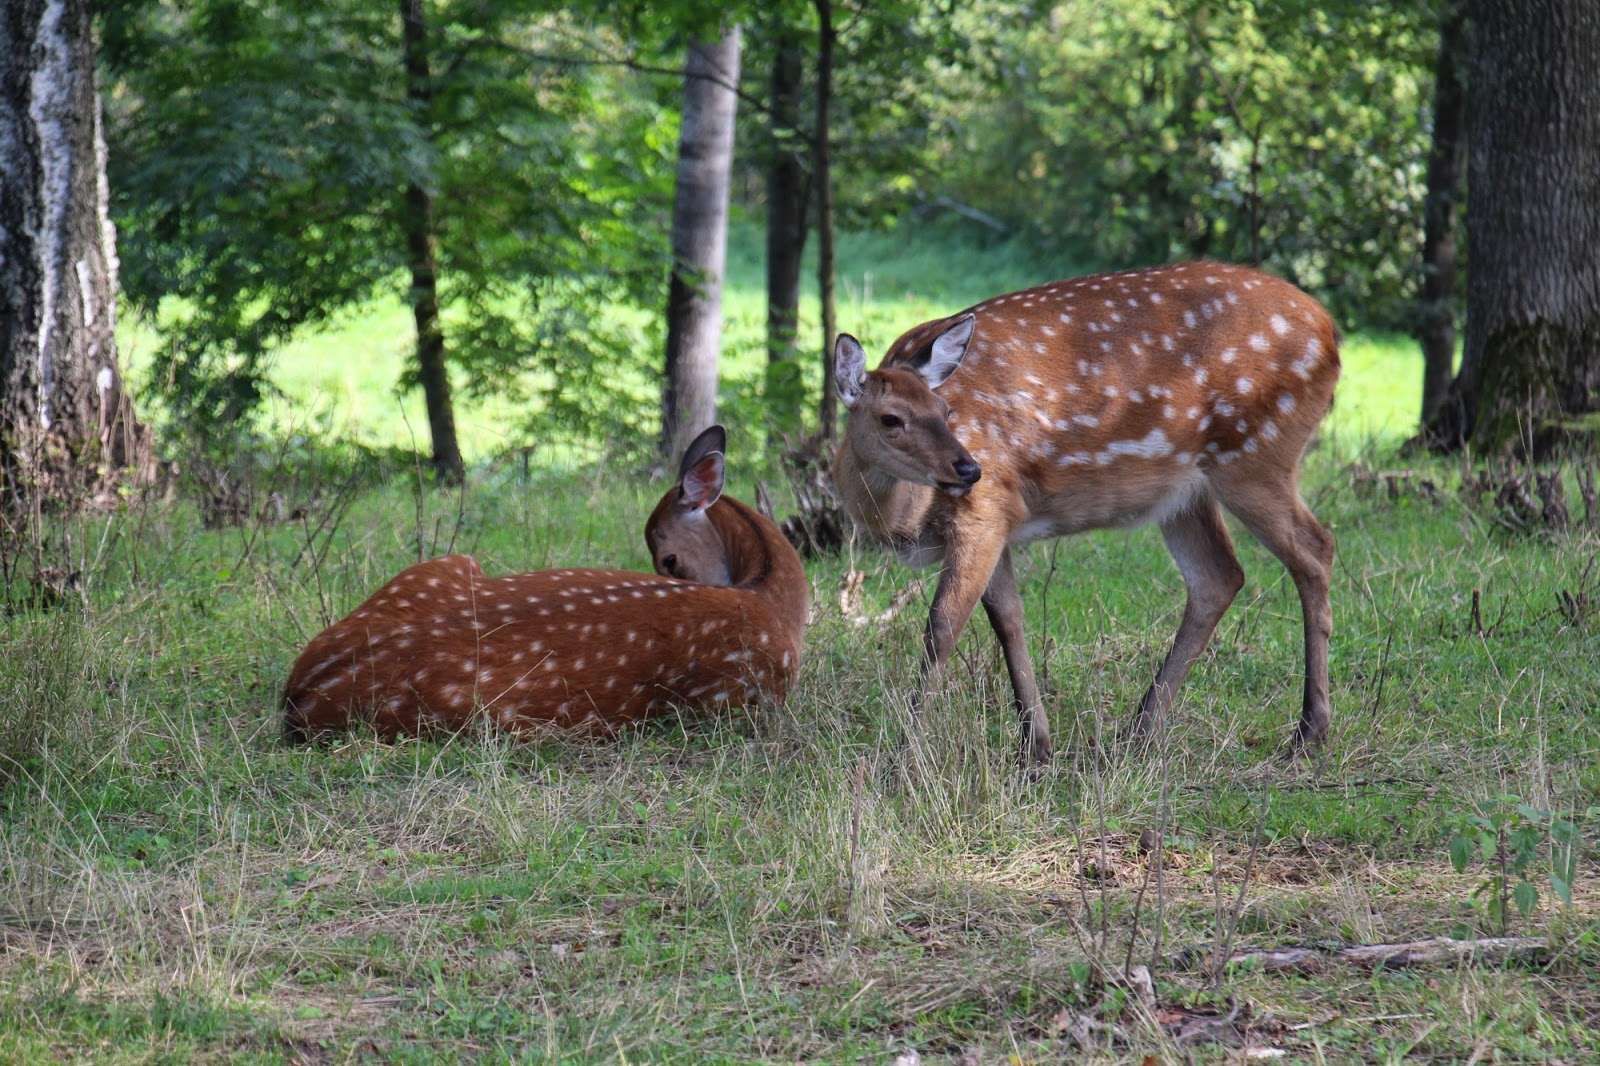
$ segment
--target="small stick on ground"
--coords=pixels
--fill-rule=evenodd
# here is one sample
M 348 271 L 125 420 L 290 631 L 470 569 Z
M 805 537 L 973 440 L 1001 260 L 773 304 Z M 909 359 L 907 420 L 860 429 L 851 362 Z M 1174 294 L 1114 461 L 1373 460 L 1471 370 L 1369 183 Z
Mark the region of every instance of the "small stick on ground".
M 1229 966 L 1250 966 L 1267 971 L 1317 972 L 1335 963 L 1359 966 L 1395 968 L 1463 962 L 1500 963 L 1508 961 L 1536 961 L 1550 953 L 1551 943 L 1548 937 L 1507 937 L 1459 940 L 1446 936 L 1415 941 L 1352 946 L 1336 949 L 1296 948 L 1232 952 L 1219 960 L 1215 955 L 1206 958 L 1207 967 L 1217 974 Z M 1193 954 L 1181 953 L 1168 961 L 1178 966 L 1194 965 Z

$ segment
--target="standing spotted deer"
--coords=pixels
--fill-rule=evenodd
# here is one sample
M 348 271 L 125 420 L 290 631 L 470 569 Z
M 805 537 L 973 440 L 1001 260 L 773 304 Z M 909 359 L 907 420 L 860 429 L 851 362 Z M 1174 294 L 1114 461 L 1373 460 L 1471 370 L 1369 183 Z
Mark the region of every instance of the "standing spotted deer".
M 656 506 L 645 529 L 657 574 L 564 568 L 490 579 L 471 556 L 446 556 L 410 567 L 309 644 L 293 667 L 283 698 L 285 739 L 293 743 L 364 721 L 385 737 L 462 728 L 480 719 L 518 737 L 558 730 L 599 735 L 675 707 L 741 706 L 764 692 L 781 702 L 798 671 L 808 607 L 808 581 L 796 552 L 769 519 L 723 494 L 725 431 L 717 425 L 697 437 L 684 454 L 679 481 Z
M 922 680 L 912 711 L 937 687 L 957 637 L 980 599 L 1003 649 L 1021 722 L 1023 757 L 1047 762 L 1051 752 L 1048 728 L 1026 643 L 1010 547 L 1090 529 L 1156 523 L 1183 577 L 1188 602 L 1171 650 L 1139 706 L 1134 733 L 1148 738 L 1164 721 L 1174 695 L 1244 581 L 1220 509 L 1226 508 L 1286 566 L 1298 590 L 1304 617 L 1305 681 L 1296 750 L 1317 746 L 1329 731 L 1328 657 L 1333 539 L 1306 508 L 1297 489 L 1301 455 L 1330 406 L 1339 372 L 1337 327 L 1317 301 L 1281 279 L 1213 261 L 1082 277 L 996 297 L 955 316 L 917 326 L 896 341 L 877 370 L 867 372 L 862 346 L 847 334 L 837 338 L 834 372 L 849 420 L 832 469 L 837 493 L 857 524 L 892 547 L 909 566 L 944 563 L 926 627 Z

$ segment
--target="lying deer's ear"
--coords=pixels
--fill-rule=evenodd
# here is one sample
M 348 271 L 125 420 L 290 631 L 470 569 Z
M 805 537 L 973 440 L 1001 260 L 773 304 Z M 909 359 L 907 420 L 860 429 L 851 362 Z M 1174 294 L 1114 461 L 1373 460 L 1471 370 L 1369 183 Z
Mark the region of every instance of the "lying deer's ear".
M 943 384 L 958 367 L 965 355 L 975 329 L 975 318 L 969 312 L 945 330 L 934 340 L 927 360 L 916 368 L 930 389 L 936 389 Z
M 703 455 L 691 466 L 685 469 L 681 478 L 679 505 L 691 512 L 703 512 L 719 499 L 724 487 L 725 465 L 724 454 L 720 451 L 712 451 Z
M 834 373 L 839 397 L 845 408 L 850 410 L 860 398 L 866 382 L 865 354 L 859 342 L 853 336 L 842 332 L 836 339 Z
M 726 430 L 720 425 L 712 425 L 696 436 L 686 448 L 680 464 L 679 482 L 683 482 L 691 468 L 697 464 L 710 452 L 726 453 Z

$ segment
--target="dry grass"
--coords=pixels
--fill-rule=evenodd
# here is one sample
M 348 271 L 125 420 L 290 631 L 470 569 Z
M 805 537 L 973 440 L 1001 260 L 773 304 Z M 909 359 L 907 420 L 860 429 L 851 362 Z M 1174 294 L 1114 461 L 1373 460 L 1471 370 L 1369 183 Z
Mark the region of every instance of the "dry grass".
M 413 500 L 401 491 L 361 500 L 318 570 L 288 565 L 300 548 L 289 531 L 267 531 L 249 551 L 227 530 L 186 541 L 169 516 L 117 541 L 91 613 L 6 620 L 0 715 L 47 722 L 47 740 L 0 799 L 0 1055 L 6 1061 L 884 1061 L 912 1046 L 928 1061 L 1236 1062 L 1228 1042 L 1262 1042 L 1301 1062 L 1583 1059 L 1595 1053 L 1597 868 L 1584 861 L 1570 912 L 1549 899 L 1513 929 L 1551 934 L 1559 949 L 1540 966 L 1367 973 L 1335 965 L 1309 977 L 1231 970 L 1218 985 L 1203 959 L 1212 949 L 1405 940 L 1487 922 L 1467 905 L 1489 870 L 1453 871 L 1444 845 L 1457 811 L 1507 791 L 1551 809 L 1583 812 L 1600 794 L 1594 708 L 1600 635 L 1548 614 L 1555 590 L 1578 581 L 1590 541 L 1507 541 L 1445 507 L 1417 516 L 1350 492 L 1326 463 L 1316 482 L 1341 543 L 1333 750 L 1310 764 L 1277 759 L 1297 707 L 1298 612 L 1275 564 L 1245 548 L 1251 581 L 1153 753 L 1132 754 L 1116 736 L 1175 622 L 1182 595 L 1152 533 L 1083 538 L 1025 556 L 1020 573 L 1061 757 L 1038 781 L 1015 772 L 1004 669 L 986 633 L 964 638 L 947 694 L 927 709 L 911 785 L 900 746 L 923 614 L 915 604 L 884 625 L 860 626 L 839 614 L 833 590 L 843 569 L 862 569 L 865 611 L 882 609 L 909 576 L 868 553 L 818 567 L 806 671 L 790 702 L 735 718 L 649 727 L 611 744 L 516 747 L 484 735 L 386 746 L 359 735 L 327 750 L 285 751 L 276 746 L 275 688 L 325 596 L 341 609 L 412 556 Z M 530 568 L 570 558 L 580 528 L 594 557 L 637 566 L 646 496 L 597 479 L 564 487 L 489 485 L 465 502 L 429 502 L 462 518 L 460 545 L 503 567 Z M 1468 629 L 1473 589 L 1507 620 L 1492 637 Z M 1151 965 L 1158 999 L 1146 1004 L 1120 983 L 1128 963 Z

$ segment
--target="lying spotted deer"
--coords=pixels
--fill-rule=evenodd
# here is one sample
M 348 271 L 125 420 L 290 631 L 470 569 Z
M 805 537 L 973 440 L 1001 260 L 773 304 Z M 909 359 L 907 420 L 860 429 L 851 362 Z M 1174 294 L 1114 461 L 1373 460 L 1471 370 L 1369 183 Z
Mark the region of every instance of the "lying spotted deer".
M 480 719 L 519 737 L 559 730 L 600 735 L 675 707 L 740 706 L 764 693 L 781 702 L 797 674 L 808 607 L 808 583 L 800 559 L 772 522 L 739 501 L 723 496 L 725 431 L 716 425 L 696 438 L 684 455 L 679 479 L 648 518 L 645 535 L 658 574 L 566 568 L 490 579 L 470 556 L 446 556 L 410 567 L 308 645 L 291 671 L 283 699 L 285 739 L 292 743 L 365 721 L 385 737 L 462 728 Z
M 1281 279 L 1221 263 L 1196 262 L 1068 280 L 994 298 L 957 315 L 915 327 L 894 343 L 877 371 L 867 372 L 861 344 L 847 334 L 836 342 L 835 375 L 849 421 L 832 470 L 837 492 L 854 521 L 916 567 L 944 562 L 926 627 L 922 680 L 912 711 L 936 688 L 960 632 L 980 599 L 1000 642 L 1012 682 L 1024 757 L 1044 763 L 1051 754 L 1048 727 L 1023 634 L 1023 612 L 1010 555 L 1012 546 L 1096 528 L 1157 523 L 1185 582 L 1188 603 L 1171 649 L 1138 709 L 1134 735 L 1147 738 L 1164 720 L 1176 692 L 1244 581 L 1220 508 L 1229 510 L 1284 563 L 1297 587 L 1304 614 L 1305 682 L 1295 749 L 1317 746 L 1329 731 L 1328 657 L 1333 539 L 1306 508 L 1298 491 L 1299 467 L 1309 440 L 1330 407 L 1340 369 L 1336 326 L 1316 301 Z

